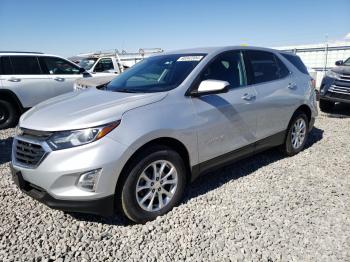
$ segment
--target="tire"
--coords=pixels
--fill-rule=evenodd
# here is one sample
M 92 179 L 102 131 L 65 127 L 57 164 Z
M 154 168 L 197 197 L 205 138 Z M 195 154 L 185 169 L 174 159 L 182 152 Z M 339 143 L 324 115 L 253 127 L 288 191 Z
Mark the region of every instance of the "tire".
M 308 137 L 309 129 L 309 122 L 307 117 L 305 113 L 303 112 L 298 112 L 300 111 L 296 112 L 292 118 L 288 127 L 287 134 L 285 141 L 285 142 L 282 147 L 282 151 L 288 156 L 292 156 L 299 153 L 299 152 L 303 150 L 304 147 Z M 296 126 L 300 127 L 300 123 L 303 123 L 303 129 L 300 129 L 300 132 L 298 132 Z M 300 140 L 298 138 L 298 134 L 300 134 Z M 302 140 L 301 138 L 302 136 L 303 138 Z M 297 142 L 294 141 L 297 140 Z
M 0 100 L 0 129 L 4 129 L 12 127 L 14 127 L 18 121 L 18 113 L 15 107 L 9 102 L 5 100 Z
M 180 155 L 176 151 L 164 146 L 154 146 L 141 152 L 131 163 L 122 176 L 123 178 L 122 185 L 116 195 L 119 208 L 127 218 L 137 223 L 144 223 L 153 220 L 157 217 L 162 215 L 168 212 L 182 200 L 183 195 L 186 184 L 186 170 L 184 162 Z M 156 169 L 159 175 L 162 165 L 164 165 L 164 172 L 160 175 L 162 179 L 158 180 L 154 179 L 154 170 Z M 166 190 L 171 197 L 164 194 Z M 170 173 L 172 166 L 175 172 Z M 164 184 L 159 184 L 163 181 Z M 148 180 L 144 177 L 147 176 Z
M 320 109 L 323 112 L 328 112 L 332 110 L 334 108 L 335 104 L 334 102 L 326 100 L 320 99 L 319 103 Z

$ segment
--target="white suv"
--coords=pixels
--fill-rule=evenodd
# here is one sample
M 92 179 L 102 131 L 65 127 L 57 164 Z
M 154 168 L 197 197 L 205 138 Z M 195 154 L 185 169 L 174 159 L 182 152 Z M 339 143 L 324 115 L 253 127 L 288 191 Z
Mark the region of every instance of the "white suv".
M 39 103 L 52 97 L 73 91 L 74 81 L 78 78 L 89 75 L 86 71 L 73 63 L 63 58 L 54 55 L 32 52 L 0 52 L 0 129 L 7 128 L 15 125 L 20 114 Z

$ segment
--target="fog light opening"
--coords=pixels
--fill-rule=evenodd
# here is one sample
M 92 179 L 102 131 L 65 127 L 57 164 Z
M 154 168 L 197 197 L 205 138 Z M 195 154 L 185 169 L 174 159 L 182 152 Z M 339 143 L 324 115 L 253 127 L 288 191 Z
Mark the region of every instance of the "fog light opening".
M 97 185 L 98 179 L 102 170 L 103 169 L 96 169 L 94 170 L 88 171 L 81 174 L 77 182 L 77 186 L 82 189 L 86 191 L 95 192 L 96 187 Z

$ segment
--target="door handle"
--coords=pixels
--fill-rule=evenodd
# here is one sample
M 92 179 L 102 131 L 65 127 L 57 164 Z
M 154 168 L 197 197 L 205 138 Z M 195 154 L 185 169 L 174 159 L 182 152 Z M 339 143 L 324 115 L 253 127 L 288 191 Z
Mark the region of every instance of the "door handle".
M 251 94 L 246 93 L 246 95 L 245 93 L 242 97 L 243 100 L 250 101 L 256 98 L 256 96 Z
M 12 77 L 8 79 L 8 81 L 13 82 L 20 82 L 21 80 L 21 79 L 13 77 Z
M 289 83 L 288 86 L 289 89 L 293 90 L 297 88 L 297 85 L 294 83 Z
M 56 81 L 60 81 L 61 82 L 65 80 L 64 78 L 59 77 L 55 77 L 54 80 Z

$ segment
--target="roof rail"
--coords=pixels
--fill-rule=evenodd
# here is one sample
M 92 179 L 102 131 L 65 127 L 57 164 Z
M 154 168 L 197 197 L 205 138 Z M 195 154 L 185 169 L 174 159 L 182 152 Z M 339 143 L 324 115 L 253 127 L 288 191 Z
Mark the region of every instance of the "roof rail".
M 162 48 L 139 48 L 139 50 L 135 52 L 127 52 L 126 50 L 122 50 L 121 52 L 117 49 L 101 51 L 98 51 L 81 54 L 77 55 L 83 56 L 94 57 L 111 56 L 115 56 L 117 55 L 122 56 L 129 55 L 133 56 L 138 55 L 149 55 L 157 53 L 160 53 L 164 51 Z
M 162 48 L 140 48 L 138 52 L 141 53 L 160 53 L 164 51 Z
M 26 51 L 0 51 L 0 53 L 23 53 L 38 54 L 45 54 L 41 52 L 36 52 Z

